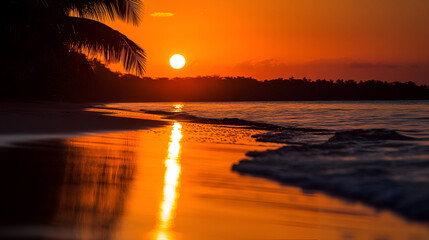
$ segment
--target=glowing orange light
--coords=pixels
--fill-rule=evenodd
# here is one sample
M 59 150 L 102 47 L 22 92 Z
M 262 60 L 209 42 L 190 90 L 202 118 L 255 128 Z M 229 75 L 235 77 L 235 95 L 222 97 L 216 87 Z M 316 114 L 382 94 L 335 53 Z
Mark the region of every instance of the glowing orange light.
M 178 160 L 181 146 L 180 141 L 182 137 L 181 130 L 181 124 L 177 122 L 173 125 L 171 133 L 169 146 L 168 151 L 168 155 L 165 161 L 166 170 L 164 179 L 163 200 L 161 204 L 159 213 L 156 240 L 167 240 L 172 239 L 171 235 L 169 234 L 169 230 L 172 224 L 175 214 L 177 204 L 178 192 L 179 179 L 181 170 L 181 166 Z
M 184 104 L 180 103 L 176 104 L 173 104 L 173 112 L 182 112 L 183 108 L 184 108 Z
M 173 55 L 170 59 L 170 63 L 171 67 L 173 67 L 175 69 L 179 69 L 183 68 L 186 62 L 185 58 L 181 55 L 180 54 L 177 54 Z

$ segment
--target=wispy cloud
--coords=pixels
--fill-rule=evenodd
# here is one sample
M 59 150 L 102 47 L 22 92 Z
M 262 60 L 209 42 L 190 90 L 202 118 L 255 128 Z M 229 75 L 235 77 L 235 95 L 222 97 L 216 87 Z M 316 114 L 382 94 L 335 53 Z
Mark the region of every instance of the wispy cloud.
M 398 68 L 399 66 L 394 64 L 384 63 L 379 63 L 361 62 L 352 62 L 350 65 L 351 68 Z
M 168 12 L 153 12 L 155 13 L 151 13 L 150 16 L 153 17 L 170 17 L 174 16 L 174 13 Z
M 266 59 L 258 61 L 247 61 L 237 64 L 226 72 L 230 75 L 234 75 L 251 76 L 261 80 L 279 78 L 288 78 L 291 76 L 298 78 L 306 77 L 314 80 L 319 79 L 330 79 L 334 80 L 339 79 L 369 80 L 398 81 L 402 82 L 413 81 L 419 84 L 429 84 L 429 62 L 359 62 L 352 59 L 328 59 L 296 64 L 283 62 L 277 59 Z

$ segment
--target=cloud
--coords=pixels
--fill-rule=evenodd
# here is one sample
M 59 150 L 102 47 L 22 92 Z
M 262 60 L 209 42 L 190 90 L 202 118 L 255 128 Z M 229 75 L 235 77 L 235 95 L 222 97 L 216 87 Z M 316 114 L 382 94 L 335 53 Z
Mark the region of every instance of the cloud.
M 153 17 L 170 17 L 174 16 L 174 13 L 168 12 L 153 12 L 155 13 L 151 13 L 150 16 Z
M 379 63 L 361 62 L 354 62 L 350 64 L 351 69 L 352 68 L 397 68 L 400 66 L 396 65 L 387 63 Z
M 247 61 L 240 63 L 229 69 L 228 74 L 233 75 L 251 76 L 261 80 L 279 78 L 288 78 L 293 75 L 296 79 L 304 77 L 314 79 L 338 79 L 371 80 L 396 81 L 404 82 L 407 81 L 413 81 L 419 84 L 429 84 L 429 62 L 399 62 L 395 63 L 385 62 L 360 62 L 350 59 L 343 59 L 321 60 L 298 64 L 286 63 L 276 59 L 268 59 L 259 61 Z

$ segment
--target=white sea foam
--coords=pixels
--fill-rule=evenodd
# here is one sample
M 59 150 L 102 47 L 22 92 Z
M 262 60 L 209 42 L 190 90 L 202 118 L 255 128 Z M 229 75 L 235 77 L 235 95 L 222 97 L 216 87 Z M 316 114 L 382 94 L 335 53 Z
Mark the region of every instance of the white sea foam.
M 181 104 L 181 111 L 174 110 L 171 103 L 138 103 L 127 105 L 130 109 L 145 109 L 154 114 L 159 114 L 171 119 L 209 124 L 228 125 L 271 131 L 253 136 L 257 141 L 286 144 L 279 149 L 260 152 L 248 152 L 248 158 L 231 167 L 234 171 L 272 179 L 304 188 L 318 190 L 353 200 L 358 200 L 377 207 L 391 210 L 410 218 L 429 221 L 429 146 L 429 119 L 426 115 L 429 111 L 429 101 L 399 101 L 393 102 L 376 101 L 372 102 L 251 102 L 225 103 L 192 103 Z
M 266 177 L 280 182 L 294 185 L 309 189 L 320 190 L 335 195 L 355 200 L 359 200 L 378 207 L 390 209 L 410 218 L 422 220 L 429 220 L 429 175 L 429 146 L 416 144 L 418 139 L 405 136 L 391 130 L 381 129 L 340 131 L 336 133 L 326 142 L 319 144 L 288 145 L 278 149 L 261 152 L 251 152 L 247 154 L 251 159 L 243 160 L 231 167 L 234 171 Z

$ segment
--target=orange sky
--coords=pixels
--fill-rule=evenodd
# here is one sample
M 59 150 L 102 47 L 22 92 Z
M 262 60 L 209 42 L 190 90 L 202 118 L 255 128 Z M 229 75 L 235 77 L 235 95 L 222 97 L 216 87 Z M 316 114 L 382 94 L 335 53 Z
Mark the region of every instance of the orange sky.
M 120 31 L 136 42 L 146 50 L 148 57 L 146 77 L 166 77 L 208 75 L 251 76 L 261 80 L 280 77 L 334 78 L 365 80 L 372 79 L 405 81 L 409 80 L 429 84 L 429 1 L 425 0 L 253 0 L 221 0 L 213 1 L 191 0 L 144 0 L 145 5 L 141 24 L 137 28 L 121 22 L 107 23 L 112 27 Z M 169 57 L 177 53 L 182 54 L 187 60 L 187 65 L 178 71 L 169 67 Z

